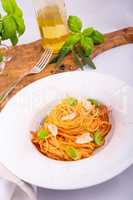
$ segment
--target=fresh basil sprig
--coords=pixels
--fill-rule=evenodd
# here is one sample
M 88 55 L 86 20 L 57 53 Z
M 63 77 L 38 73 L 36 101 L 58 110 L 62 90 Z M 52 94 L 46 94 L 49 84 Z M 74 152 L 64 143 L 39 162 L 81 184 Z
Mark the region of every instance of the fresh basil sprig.
M 76 16 L 69 16 L 68 20 L 68 24 L 69 28 L 72 32 L 77 33 L 81 32 L 82 26 L 82 21 L 80 20 L 81 19 Z
M 73 48 L 72 53 L 72 57 L 75 62 L 77 65 L 77 67 L 78 65 L 80 69 L 83 70 L 83 65 L 80 61 L 78 55 L 77 55 L 75 50 Z
M 18 5 L 17 6 L 16 0 L 1 0 L 2 6 L 3 8 L 6 13 L 6 15 L 2 17 L 1 15 L 0 20 L 0 41 L 10 39 L 12 45 L 16 45 L 18 42 L 18 37 L 22 35 L 25 31 L 25 25 L 22 11 Z
M 76 16 L 69 16 L 68 21 L 68 26 L 71 32 L 71 34 L 68 38 L 64 45 L 62 47 L 57 57 L 54 58 L 51 63 L 56 63 L 56 61 L 58 65 L 60 64 L 68 53 L 72 52 L 72 57 L 76 64 L 82 69 L 83 69 L 83 65 L 85 65 L 87 64 L 94 69 L 96 69 L 96 67 L 94 63 L 92 61 L 90 57 L 93 51 L 95 45 L 97 45 L 103 43 L 105 39 L 103 34 L 96 30 L 92 27 L 89 27 L 82 30 L 83 26 L 82 22 L 80 18 Z M 80 55 L 80 59 L 79 57 Z
M 71 159 L 77 161 L 75 160 L 80 160 L 81 158 L 81 156 L 77 149 L 73 147 L 67 147 L 66 150 L 67 155 L 71 158 Z

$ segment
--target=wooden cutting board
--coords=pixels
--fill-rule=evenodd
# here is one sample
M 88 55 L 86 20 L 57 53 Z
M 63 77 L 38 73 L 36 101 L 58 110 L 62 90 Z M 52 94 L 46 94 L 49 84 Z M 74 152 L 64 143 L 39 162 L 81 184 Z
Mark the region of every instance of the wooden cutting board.
M 9 50 L 8 54 L 12 56 L 12 60 L 11 61 L 7 63 L 6 68 L 4 72 L 0 77 L 0 93 L 10 86 L 10 84 L 11 84 L 28 69 L 33 67 L 39 59 L 44 50 L 42 49 L 40 40 L 29 44 L 21 45 L 14 47 Z M 52 74 L 68 71 L 72 71 L 77 69 L 76 65 L 73 61 L 71 55 L 68 55 L 61 65 L 57 68 L 54 64 L 48 65 L 46 67 L 40 74 L 27 76 L 21 83 L 17 85 L 16 89 L 12 92 L 6 100 L 6 101 L 1 104 L 0 105 L 0 110 L 1 110 L 8 100 L 21 89 L 34 81 Z M 122 45 L 130 43 L 133 43 L 133 27 L 129 27 L 114 32 L 105 34 L 106 38 L 105 42 L 101 45 L 96 46 L 91 57 L 92 59 L 103 52 L 112 48 Z

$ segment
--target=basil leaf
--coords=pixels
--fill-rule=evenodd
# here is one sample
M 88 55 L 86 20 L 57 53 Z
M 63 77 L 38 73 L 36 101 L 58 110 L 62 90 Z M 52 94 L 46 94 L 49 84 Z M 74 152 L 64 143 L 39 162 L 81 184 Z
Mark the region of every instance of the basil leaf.
M 7 13 L 8 15 L 1 18 L 0 28 L 0 32 L 1 40 L 3 40 L 10 39 L 13 45 L 16 45 L 18 41 L 18 40 L 17 31 L 19 35 L 19 36 L 23 34 L 25 30 L 25 26 L 24 21 L 22 17 L 22 12 L 20 8 L 18 6 L 16 2 L 16 0 L 2 0 L 2 4 L 3 8 Z
M 67 101 L 70 106 L 76 106 L 78 102 L 77 99 L 70 97 L 72 98 L 68 98 Z
M 99 146 L 103 145 L 105 141 L 104 138 L 99 131 L 96 131 L 93 136 L 94 142 Z
M 74 34 L 76 35 L 71 35 L 67 40 L 61 49 L 59 53 L 58 62 L 57 60 L 57 65 L 62 62 L 62 61 L 67 54 L 71 51 L 73 47 L 80 39 L 80 35 L 78 34 Z
M 2 55 L 0 55 L 0 63 L 3 62 L 4 56 Z
M 84 29 L 85 30 L 81 33 L 86 37 L 90 37 L 94 31 L 95 30 L 91 27 Z
M 91 37 L 92 37 L 94 44 L 98 44 L 96 45 L 103 43 L 105 39 L 104 35 L 98 31 L 94 31 L 94 32 Z
M 37 134 L 37 137 L 40 139 L 45 139 L 45 137 L 47 137 L 49 133 L 47 133 L 49 132 L 43 129 L 40 129 Z
M 72 47 L 71 43 L 67 42 L 66 42 L 61 49 L 57 58 L 57 62 L 56 65 L 58 66 L 63 60 L 68 53 L 71 52 L 72 48 Z
M 4 30 L 3 34 L 4 32 L 4 37 L 7 39 L 12 38 L 15 34 L 16 36 L 17 27 L 15 22 L 12 16 L 8 15 L 10 16 L 7 16 L 3 17 L 3 26 Z
M 86 57 L 87 56 L 91 55 L 92 52 L 94 47 L 93 40 L 89 37 L 82 36 L 81 39 L 80 43 L 82 48 L 84 49 Z
M 80 32 L 82 28 L 82 22 L 79 17 L 75 16 L 69 16 L 68 20 L 68 24 L 69 28 L 71 31 L 77 33 L 75 32 Z
M 16 34 L 12 36 L 11 35 L 10 39 L 13 46 L 15 46 L 18 42 L 18 38 Z
M 58 60 L 56 64 L 57 66 L 62 62 L 65 57 L 71 50 L 71 46 L 64 45 L 59 54 Z
M 72 159 L 75 160 L 79 160 L 81 157 L 78 151 L 78 150 L 73 147 L 68 147 L 66 150 L 67 155 Z
M 11 1 L 9 0 L 1 0 L 2 4 L 2 6 L 4 10 L 7 14 L 12 14 L 13 13 L 13 9 L 11 3 Z
M 77 34 L 70 35 L 67 40 L 66 39 L 65 45 L 71 46 L 72 47 L 80 41 L 80 34 L 79 33 L 75 33 Z
M 99 106 L 100 103 L 95 99 L 86 99 L 91 102 L 92 105 Z
M 68 55 L 66 54 L 69 53 L 72 49 L 71 45 L 68 45 L 68 43 L 65 43 L 61 49 L 59 53 L 60 57 L 62 54 Z
M 13 10 L 13 15 L 18 17 L 22 17 L 23 15 L 22 11 L 18 5 L 17 6 L 16 0 L 10 0 Z
M 0 22 L 0 36 L 1 34 L 3 29 L 3 25 L 1 20 Z
M 19 34 L 20 37 L 25 31 L 25 24 L 23 18 L 22 18 L 18 16 L 16 16 L 14 15 L 13 17 L 16 23 L 17 27 L 17 31 Z

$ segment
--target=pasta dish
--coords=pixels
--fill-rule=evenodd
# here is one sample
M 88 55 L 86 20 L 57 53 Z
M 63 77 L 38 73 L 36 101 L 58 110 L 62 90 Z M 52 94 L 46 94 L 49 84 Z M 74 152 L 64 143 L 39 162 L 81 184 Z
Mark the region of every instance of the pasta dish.
M 78 99 L 71 97 L 67 97 L 58 103 L 47 115 L 44 120 L 42 125 L 36 131 L 32 132 L 32 142 L 41 153 L 48 157 L 52 159 L 64 161 L 73 161 L 82 159 L 90 157 L 96 149 L 104 145 L 106 136 L 111 129 L 111 125 L 109 117 L 108 107 L 94 99 Z

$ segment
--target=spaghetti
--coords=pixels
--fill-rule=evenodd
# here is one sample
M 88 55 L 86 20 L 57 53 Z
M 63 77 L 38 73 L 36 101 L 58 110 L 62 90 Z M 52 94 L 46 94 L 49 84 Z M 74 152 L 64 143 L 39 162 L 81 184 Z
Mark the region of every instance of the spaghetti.
M 32 132 L 32 142 L 37 148 L 41 153 L 50 158 L 58 160 L 67 161 L 79 160 L 91 156 L 95 149 L 100 147 L 104 145 L 106 136 L 109 132 L 111 128 L 111 124 L 109 120 L 109 113 L 107 107 L 93 99 L 84 99 L 80 100 L 70 97 L 65 99 L 64 99 L 56 106 L 52 110 L 45 118 L 43 124 L 36 132 Z

